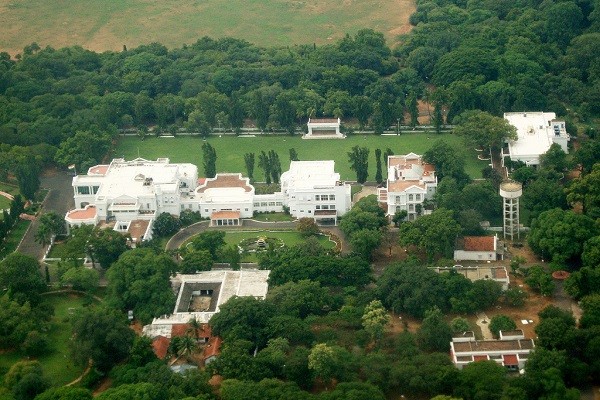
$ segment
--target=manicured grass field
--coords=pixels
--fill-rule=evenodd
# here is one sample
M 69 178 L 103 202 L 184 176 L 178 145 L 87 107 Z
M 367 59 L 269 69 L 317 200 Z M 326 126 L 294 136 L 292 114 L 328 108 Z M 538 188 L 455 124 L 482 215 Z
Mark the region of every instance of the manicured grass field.
M 2 259 L 16 250 L 27 229 L 31 222 L 26 220 L 20 220 L 17 224 L 10 232 L 3 243 L 0 243 L 0 261 Z
M 121 50 L 124 44 L 130 48 L 146 43 L 159 42 L 171 47 L 180 47 L 183 43 L 191 44 L 203 36 L 220 37 L 228 36 L 240 38 L 265 46 L 282 46 L 298 44 L 328 43 L 341 38 L 347 33 L 354 33 L 363 28 L 372 28 L 383 33 L 394 42 L 397 35 L 411 30 L 407 19 L 415 10 L 414 0 L 379 0 L 367 1 L 345 0 L 304 0 L 300 1 L 278 0 L 254 1 L 250 0 L 190 0 L 168 1 L 130 0 L 65 0 L 58 3 L 44 0 L 0 0 L 0 24 L 2 31 L 0 38 L 0 51 L 7 51 L 14 55 L 33 42 L 37 42 L 42 48 L 46 46 L 61 47 L 77 44 L 95 50 Z
M 86 303 L 83 297 L 71 294 L 52 294 L 44 297 L 44 301 L 46 301 L 54 307 L 55 313 L 51 321 L 51 329 L 47 332 L 51 348 L 49 353 L 39 358 L 45 374 L 52 386 L 61 386 L 75 379 L 82 373 L 83 369 L 72 362 L 70 356 L 69 344 L 71 336 L 71 330 L 70 317 L 84 308 Z M 11 365 L 18 361 L 25 360 L 28 358 L 18 350 L 0 355 L 0 370 L 6 372 Z
M 405 154 L 411 152 L 421 154 L 431 147 L 436 140 L 442 139 L 458 147 L 464 154 L 466 161 L 466 171 L 472 178 L 480 178 L 482 170 L 488 162 L 477 160 L 475 151 L 464 146 L 461 138 L 451 134 L 413 133 L 397 136 L 351 136 L 345 139 L 315 140 L 304 140 L 297 136 L 289 136 L 271 135 L 254 137 L 212 136 L 207 140 L 217 151 L 217 172 L 240 172 L 245 175 L 244 153 L 254 152 L 256 157 L 254 177 L 258 181 L 264 180 L 264 175 L 258 166 L 257 157 L 261 150 L 268 151 L 272 149 L 278 153 L 284 172 L 289 167 L 289 148 L 295 148 L 300 160 L 336 160 L 335 168 L 343 180 L 356 180 L 356 174 L 350 170 L 347 154 L 353 146 L 365 146 L 370 149 L 369 162 L 369 180 L 374 180 L 376 169 L 374 150 L 379 147 L 383 152 L 388 147 L 396 154 Z M 143 141 L 135 137 L 121 138 L 112 156 L 132 159 L 138 156 L 152 160 L 162 157 L 168 157 L 173 162 L 190 162 L 199 166 L 199 175 L 203 176 L 201 147 L 203 142 L 202 138 L 185 136 L 173 138 L 151 138 Z M 384 178 L 387 173 L 383 167 Z

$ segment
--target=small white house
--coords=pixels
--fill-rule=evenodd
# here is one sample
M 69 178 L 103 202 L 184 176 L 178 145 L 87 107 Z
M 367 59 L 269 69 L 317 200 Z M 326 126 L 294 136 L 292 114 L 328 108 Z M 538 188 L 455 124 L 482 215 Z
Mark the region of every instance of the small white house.
M 497 236 L 468 236 L 457 239 L 456 243 L 456 248 L 454 252 L 454 261 L 495 261 L 499 259 L 503 259 L 503 244 L 499 241 Z
M 566 126 L 565 121 L 556 119 L 556 114 L 552 112 L 511 112 L 504 114 L 504 118 L 512 125 L 516 127 L 518 138 L 516 141 L 508 140 L 508 152 L 503 151 L 503 162 L 505 157 L 509 157 L 513 161 L 520 161 L 532 166 L 539 165 L 541 155 L 545 154 L 553 143 L 559 144 L 564 152 L 568 152 L 567 144 L 570 139 L 569 135 L 566 131 Z

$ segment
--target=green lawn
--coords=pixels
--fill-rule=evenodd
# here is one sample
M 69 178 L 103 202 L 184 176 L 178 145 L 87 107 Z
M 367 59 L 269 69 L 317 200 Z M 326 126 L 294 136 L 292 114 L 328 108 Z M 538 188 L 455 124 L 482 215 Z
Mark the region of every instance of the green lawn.
M 121 50 L 124 44 L 131 48 L 144 43 L 158 42 L 171 47 L 194 43 L 203 36 L 220 37 L 228 36 L 240 38 L 266 46 L 288 46 L 296 44 L 321 44 L 332 43 L 344 37 L 345 33 L 354 33 L 363 28 L 371 28 L 384 33 L 391 42 L 396 41 L 398 32 L 410 29 L 408 18 L 415 10 L 414 1 L 379 0 L 372 2 L 359 1 L 350 3 L 334 0 L 283 1 L 211 0 L 148 1 L 144 0 L 79 0 L 62 1 L 58 4 L 44 0 L 2 1 L 0 48 L 14 55 L 33 42 L 37 42 L 43 49 L 48 45 L 55 47 L 78 45 L 95 50 Z
M 278 222 L 293 221 L 294 219 L 291 215 L 283 213 L 259 213 L 254 216 L 251 218 L 257 221 L 270 222 Z
M 271 149 L 275 150 L 279 155 L 284 172 L 289 168 L 289 148 L 295 148 L 301 160 L 335 160 L 336 164 L 335 168 L 344 180 L 356 180 L 356 174 L 350 170 L 347 154 L 353 146 L 365 146 L 370 149 L 369 172 L 369 179 L 373 181 L 376 170 L 374 151 L 377 147 L 383 151 L 388 147 L 396 154 L 405 154 L 411 152 L 422 154 L 438 139 L 443 139 L 461 149 L 466 159 L 466 171 L 472 178 L 481 178 L 481 170 L 488 164 L 484 161 L 477 160 L 475 150 L 466 149 L 460 137 L 450 134 L 442 134 L 412 133 L 399 136 L 351 136 L 345 139 L 315 140 L 304 140 L 297 136 L 268 135 L 253 138 L 229 136 L 219 137 L 213 136 L 207 140 L 217 151 L 217 172 L 240 172 L 246 175 L 243 155 L 248 152 L 254 152 L 257 158 L 261 150 L 267 151 Z M 152 138 L 142 141 L 135 137 L 126 137 L 119 141 L 113 156 L 129 159 L 140 157 L 152 160 L 162 157 L 168 157 L 173 162 L 189 162 L 198 165 L 200 177 L 203 173 L 201 147 L 203 140 L 197 137 L 178 137 L 173 139 L 159 138 Z M 263 181 L 264 175 L 256 165 L 254 174 L 257 181 Z
M 52 294 L 44 297 L 44 300 L 54 307 L 55 313 L 51 321 L 51 328 L 48 334 L 51 350 L 48 354 L 39 358 L 40 363 L 42 364 L 45 375 L 49 380 L 53 386 L 61 386 L 77 378 L 82 373 L 83 368 L 77 366 L 71 361 L 69 349 L 69 344 L 71 336 L 71 330 L 70 317 L 84 308 L 86 303 L 85 299 L 80 296 L 69 294 Z M 0 370 L 4 372 L 13 364 L 18 361 L 27 359 L 27 357 L 19 351 L 7 352 L 0 357 Z
M 10 232 L 3 243 L 0 243 L 0 261 L 2 259 L 16 250 L 27 229 L 31 222 L 26 220 L 20 220 L 17 224 Z
M 283 241 L 286 246 L 294 246 L 302 243 L 306 240 L 297 231 L 274 231 L 256 230 L 252 231 L 227 232 L 225 239 L 227 245 L 235 244 L 236 246 L 241 241 L 248 238 L 252 238 L 260 236 L 265 236 L 279 239 Z M 318 236 L 319 243 L 326 248 L 332 248 L 336 245 L 326 237 L 327 236 Z
M 254 238 L 261 236 L 265 236 L 282 240 L 286 246 L 292 246 L 303 243 L 305 240 L 298 232 L 289 230 L 276 231 L 270 230 L 246 230 L 242 231 L 226 231 L 225 241 L 227 246 L 234 245 L 238 245 L 243 239 Z M 321 245 L 327 249 L 331 249 L 335 247 L 335 243 L 331 241 L 325 235 L 319 235 L 317 237 Z M 257 262 L 257 258 L 254 252 L 242 256 L 242 262 Z M 191 237 L 183 243 L 181 247 L 184 248 L 193 241 L 194 237 Z

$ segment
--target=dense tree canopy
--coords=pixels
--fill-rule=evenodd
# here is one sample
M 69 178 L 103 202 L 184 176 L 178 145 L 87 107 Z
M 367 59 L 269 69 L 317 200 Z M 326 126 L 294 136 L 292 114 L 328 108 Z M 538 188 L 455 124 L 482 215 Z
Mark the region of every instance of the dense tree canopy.
M 176 270 L 176 266 L 172 258 L 165 254 L 156 255 L 151 249 L 143 248 L 137 248 L 124 253 L 107 271 L 108 285 L 107 301 L 116 308 L 124 311 L 133 310 L 135 317 L 146 323 L 150 322 L 152 318 L 172 312 L 175 299 L 170 282 L 171 275 Z

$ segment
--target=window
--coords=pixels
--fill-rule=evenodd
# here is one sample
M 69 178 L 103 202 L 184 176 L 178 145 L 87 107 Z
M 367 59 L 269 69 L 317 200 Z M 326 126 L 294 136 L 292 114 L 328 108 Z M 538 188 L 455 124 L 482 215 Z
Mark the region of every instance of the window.
M 308 210 L 309 215 L 311 213 L 313 212 L 310 210 Z
M 254 205 L 254 207 L 260 207 L 260 202 L 255 202 Z
M 415 196 L 415 200 L 418 201 L 422 200 L 421 199 L 421 195 L 420 194 L 416 194 Z
M 205 213 L 209 213 L 207 212 L 210 210 L 206 209 L 204 211 Z
M 329 195 L 329 200 L 335 200 L 335 195 Z
M 269 202 L 269 206 L 275 206 L 275 202 Z
M 93 194 L 97 194 L 98 190 L 99 190 L 99 186 L 93 186 L 92 188 L 92 192 Z
M 400 203 L 401 201 L 401 197 L 399 196 L 394 197 L 396 198 L 396 203 Z
M 276 202 L 276 206 L 282 206 L 282 202 Z
M 320 195 L 315 195 L 315 200 L 318 201 L 320 200 Z
M 261 202 L 261 207 L 265 207 L 269 204 L 267 202 Z
M 330 209 L 333 210 L 335 210 L 335 205 L 330 205 Z
M 320 205 L 316 205 L 315 208 L 316 210 L 320 210 L 321 208 L 321 206 Z
M 414 195 L 413 194 L 409 194 L 408 196 L 408 200 L 410 201 L 414 201 L 413 200 Z
M 81 195 L 89 195 L 90 193 L 90 188 L 87 186 L 78 186 L 77 189 L 77 193 Z

